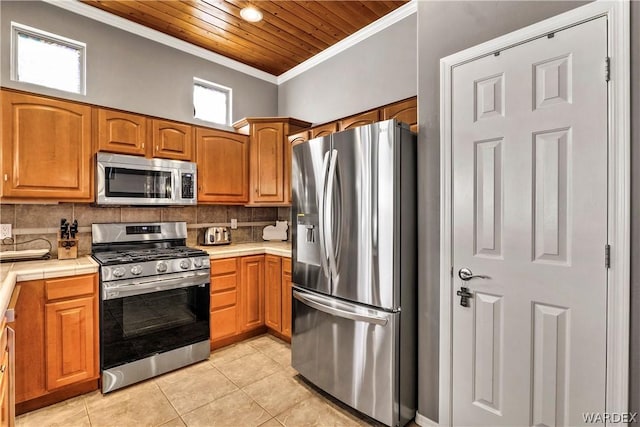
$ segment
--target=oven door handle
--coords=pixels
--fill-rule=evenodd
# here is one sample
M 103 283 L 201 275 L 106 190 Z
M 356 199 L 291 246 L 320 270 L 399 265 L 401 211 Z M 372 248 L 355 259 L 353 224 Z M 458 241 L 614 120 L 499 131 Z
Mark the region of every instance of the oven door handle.
M 180 276 L 167 279 L 157 280 L 158 279 L 139 282 L 130 281 L 110 287 L 103 287 L 103 300 L 108 300 L 149 293 L 195 286 L 203 286 L 209 283 L 210 279 L 209 271 L 206 272 Z

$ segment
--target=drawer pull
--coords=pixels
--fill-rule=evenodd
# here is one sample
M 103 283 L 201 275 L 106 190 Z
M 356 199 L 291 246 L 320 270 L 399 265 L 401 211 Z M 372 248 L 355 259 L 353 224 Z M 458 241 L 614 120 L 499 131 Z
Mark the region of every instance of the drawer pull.
M 0 373 L 5 373 L 6 369 L 6 364 L 4 364 L 0 366 Z

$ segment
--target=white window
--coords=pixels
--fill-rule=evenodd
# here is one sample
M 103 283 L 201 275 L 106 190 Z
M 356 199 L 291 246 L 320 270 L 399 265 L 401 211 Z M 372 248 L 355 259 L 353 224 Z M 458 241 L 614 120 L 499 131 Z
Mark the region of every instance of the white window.
M 11 76 L 13 80 L 39 85 L 74 93 L 85 94 L 85 73 L 86 65 L 85 56 L 86 44 L 60 36 L 12 22 L 12 41 Z
M 219 124 L 227 125 L 231 125 L 231 113 L 232 89 L 198 78 L 194 78 L 193 93 L 194 117 L 202 120 Z

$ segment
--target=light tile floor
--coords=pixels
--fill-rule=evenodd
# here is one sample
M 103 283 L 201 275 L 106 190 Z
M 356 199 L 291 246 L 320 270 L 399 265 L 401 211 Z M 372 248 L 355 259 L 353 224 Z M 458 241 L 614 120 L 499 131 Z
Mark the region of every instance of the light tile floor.
M 166 374 L 133 386 L 104 395 L 97 391 L 19 416 L 16 421 L 17 427 L 72 426 L 211 426 L 371 426 L 372 420 L 364 418 L 351 409 L 319 392 L 301 379 L 290 365 L 290 345 L 270 335 L 263 335 L 211 353 L 209 360 Z

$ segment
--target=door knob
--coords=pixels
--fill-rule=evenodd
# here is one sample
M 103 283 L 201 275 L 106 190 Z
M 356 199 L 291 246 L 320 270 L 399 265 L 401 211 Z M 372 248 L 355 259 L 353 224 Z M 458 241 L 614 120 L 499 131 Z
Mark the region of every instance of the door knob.
M 467 281 L 475 278 L 480 279 L 490 279 L 490 277 L 485 275 L 474 275 L 470 269 L 466 268 L 461 268 L 458 273 L 459 278 L 463 280 L 463 281 Z

